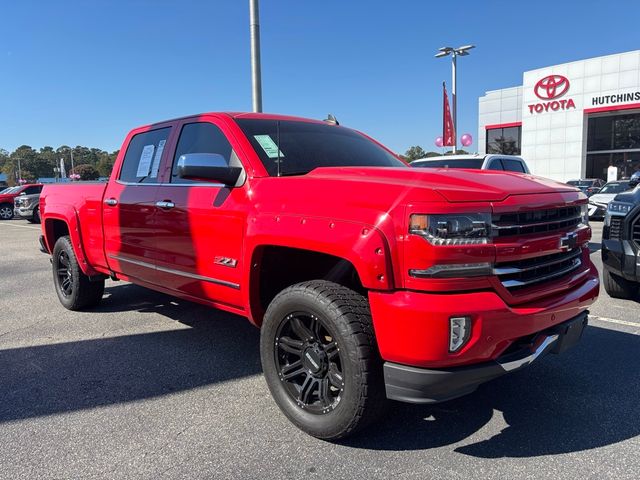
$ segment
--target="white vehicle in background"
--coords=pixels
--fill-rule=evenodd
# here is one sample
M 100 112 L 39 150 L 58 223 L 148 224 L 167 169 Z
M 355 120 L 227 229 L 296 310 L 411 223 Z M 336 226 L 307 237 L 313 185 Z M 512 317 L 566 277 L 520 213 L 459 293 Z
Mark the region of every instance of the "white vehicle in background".
M 409 164 L 413 167 L 422 168 L 457 168 L 507 171 L 530 174 L 530 171 L 526 163 L 521 157 L 512 155 L 492 154 L 466 154 L 464 155 L 449 155 L 429 157 L 415 160 Z
M 622 193 L 630 189 L 629 180 L 623 180 L 621 181 L 612 181 L 607 183 L 596 193 L 590 196 L 589 199 L 588 214 L 590 219 L 604 219 L 608 205 L 618 193 Z

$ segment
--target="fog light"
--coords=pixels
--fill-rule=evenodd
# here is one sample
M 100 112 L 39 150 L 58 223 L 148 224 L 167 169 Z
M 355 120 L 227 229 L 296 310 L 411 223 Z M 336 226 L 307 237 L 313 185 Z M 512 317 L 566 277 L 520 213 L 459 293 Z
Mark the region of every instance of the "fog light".
M 449 342 L 449 351 L 453 353 L 461 349 L 469 340 L 471 332 L 471 317 L 450 317 Z

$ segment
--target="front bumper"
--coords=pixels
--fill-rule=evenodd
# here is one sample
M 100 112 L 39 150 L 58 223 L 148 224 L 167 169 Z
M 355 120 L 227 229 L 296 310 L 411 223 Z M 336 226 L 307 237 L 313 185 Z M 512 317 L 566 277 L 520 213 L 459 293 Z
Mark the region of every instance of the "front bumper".
M 578 343 L 588 322 L 588 312 L 586 311 L 573 318 L 540 333 L 523 345 L 515 345 L 508 352 L 492 361 L 470 366 L 457 367 L 445 369 L 424 369 L 388 362 L 384 363 L 384 374 L 386 394 L 389 399 L 412 403 L 433 403 L 445 401 L 471 393 L 481 384 L 506 374 L 524 368 L 547 353 L 561 353 Z
M 16 207 L 14 207 L 14 215 L 17 216 L 24 218 L 32 218 L 33 214 L 34 208 Z
M 602 260 L 604 268 L 618 276 L 622 277 L 633 282 L 640 282 L 640 248 L 637 247 L 634 241 L 615 239 L 603 239 L 602 243 L 601 252 Z
M 455 367 L 480 363 L 494 360 L 504 353 L 509 347 L 524 337 L 535 335 L 577 316 L 588 308 L 597 298 L 599 291 L 599 277 L 595 267 L 592 262 L 580 283 L 560 290 L 562 282 L 558 281 L 558 292 L 517 305 L 509 305 L 494 291 L 475 291 L 460 293 L 432 293 L 403 290 L 390 292 L 370 291 L 368 295 L 373 323 L 379 351 L 383 360 L 414 367 L 434 369 Z M 471 317 L 471 334 L 467 343 L 456 353 L 449 352 L 449 318 L 454 317 Z
M 607 210 L 607 206 L 593 203 L 588 203 L 588 214 L 590 219 L 604 219 Z

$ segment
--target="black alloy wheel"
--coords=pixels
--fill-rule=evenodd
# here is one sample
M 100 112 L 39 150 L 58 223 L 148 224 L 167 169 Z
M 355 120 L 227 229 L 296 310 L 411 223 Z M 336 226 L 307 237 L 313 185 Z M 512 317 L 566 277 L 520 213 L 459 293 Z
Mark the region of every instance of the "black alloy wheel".
M 300 311 L 287 315 L 279 326 L 275 341 L 275 356 L 279 377 L 291 397 L 299 407 L 315 414 L 325 414 L 336 408 L 340 401 L 344 385 L 341 354 L 336 340 L 319 318 L 311 313 Z
M 57 270 L 56 272 L 61 293 L 66 297 L 70 297 L 73 293 L 73 272 L 70 266 L 69 256 L 65 250 L 61 250 L 58 254 L 57 259 Z
M 268 387 L 277 405 L 292 423 L 308 434 L 326 440 L 336 440 L 357 432 L 377 419 L 386 405 L 386 399 L 381 360 L 376 343 L 368 302 L 364 296 L 344 286 L 324 280 L 312 280 L 289 286 L 275 296 L 267 308 L 261 328 L 261 362 Z
M 79 265 L 69 236 L 61 236 L 55 243 L 52 254 L 52 267 L 55 289 L 60 303 L 69 310 L 80 310 L 97 305 L 103 297 L 105 281 L 103 277 L 97 277 L 91 278 L 84 274 Z

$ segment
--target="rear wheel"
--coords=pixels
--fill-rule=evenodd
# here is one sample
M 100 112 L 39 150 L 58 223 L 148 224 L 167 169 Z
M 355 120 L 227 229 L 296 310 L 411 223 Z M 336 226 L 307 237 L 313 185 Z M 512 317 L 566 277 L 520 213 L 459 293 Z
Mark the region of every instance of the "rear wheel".
M 9 220 L 14 217 L 13 205 L 9 204 L 1 204 L 0 207 L 0 220 Z
M 603 273 L 603 283 L 606 291 L 611 297 L 623 299 L 632 299 L 638 291 L 638 285 L 628 280 L 611 273 L 606 268 Z
M 318 280 L 293 285 L 277 295 L 267 309 L 261 332 L 261 358 L 266 381 L 276 402 L 285 415 L 297 426 L 310 435 L 327 440 L 342 438 L 361 429 L 378 417 L 386 402 L 382 372 L 382 365 L 375 340 L 368 303 L 361 295 L 335 283 Z
M 70 310 L 80 310 L 94 306 L 98 304 L 102 298 L 104 290 L 104 279 L 91 281 L 89 277 L 84 274 L 80 268 L 69 237 L 67 236 L 62 236 L 55 243 L 52 255 L 52 264 L 54 281 L 56 292 L 60 301 L 64 307 Z

